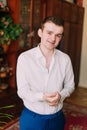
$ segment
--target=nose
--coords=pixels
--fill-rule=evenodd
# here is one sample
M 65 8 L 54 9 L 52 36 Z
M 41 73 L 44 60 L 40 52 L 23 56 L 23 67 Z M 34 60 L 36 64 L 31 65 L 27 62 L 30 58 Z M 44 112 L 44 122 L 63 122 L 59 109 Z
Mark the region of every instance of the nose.
M 52 41 L 55 41 L 56 37 L 53 33 L 52 37 Z

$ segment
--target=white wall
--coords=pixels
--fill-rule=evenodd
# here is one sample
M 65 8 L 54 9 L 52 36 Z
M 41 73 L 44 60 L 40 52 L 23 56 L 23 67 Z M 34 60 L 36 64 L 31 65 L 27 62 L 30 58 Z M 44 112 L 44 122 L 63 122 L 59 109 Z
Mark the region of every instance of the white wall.
M 83 7 L 85 8 L 84 21 L 83 34 L 82 48 L 81 59 L 81 64 L 80 67 L 81 65 L 80 70 L 80 77 L 79 86 L 82 87 L 87 88 L 87 0 L 83 0 Z

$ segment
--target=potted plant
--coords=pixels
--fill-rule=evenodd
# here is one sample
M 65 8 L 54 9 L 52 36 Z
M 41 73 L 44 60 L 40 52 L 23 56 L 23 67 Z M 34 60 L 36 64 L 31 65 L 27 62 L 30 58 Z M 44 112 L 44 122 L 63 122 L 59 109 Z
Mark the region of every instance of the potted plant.
M 14 115 L 10 114 L 4 112 L 0 112 L 0 129 L 4 128 L 2 127 L 8 123 L 2 119 L 6 119 L 5 120 L 7 119 L 12 120 L 13 116 Z M 10 105 L 6 106 L 0 107 L 0 111 L 12 108 L 15 106 L 13 105 Z
M 20 24 L 18 24 L 14 23 L 13 18 L 12 20 L 11 16 L 6 14 L 7 15 L 5 15 L 1 17 L 0 18 L 0 46 L 6 45 L 10 45 L 12 42 L 10 41 L 15 40 L 18 38 L 19 38 L 20 34 L 24 31 L 23 30 Z

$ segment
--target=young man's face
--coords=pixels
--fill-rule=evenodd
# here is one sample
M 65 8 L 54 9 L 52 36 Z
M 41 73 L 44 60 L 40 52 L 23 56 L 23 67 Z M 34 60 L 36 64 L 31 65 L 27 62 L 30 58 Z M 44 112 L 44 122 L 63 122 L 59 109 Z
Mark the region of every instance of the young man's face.
M 55 24 L 51 22 L 46 22 L 48 23 L 45 23 L 43 30 L 40 30 L 40 35 L 39 35 L 41 39 L 41 45 L 46 48 L 49 49 L 53 49 L 58 46 L 59 43 L 62 38 L 64 29 L 63 28 L 62 26 L 55 25 Z

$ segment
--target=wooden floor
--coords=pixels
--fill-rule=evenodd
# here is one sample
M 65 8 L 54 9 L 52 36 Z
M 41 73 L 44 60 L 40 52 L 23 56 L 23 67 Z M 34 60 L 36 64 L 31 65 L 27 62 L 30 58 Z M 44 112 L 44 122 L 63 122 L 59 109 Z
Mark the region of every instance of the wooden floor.
M 72 93 L 70 97 L 65 100 L 66 101 L 70 103 L 76 104 L 77 105 L 86 106 L 87 108 L 87 88 L 79 87 L 77 87 L 73 93 Z
M 14 107 L 9 109 L 8 109 L 1 110 L 0 108 L 0 113 L 3 112 L 12 114 L 13 116 L 12 120 L 20 116 L 21 111 L 23 106 L 21 99 L 19 99 L 18 95 L 17 97 L 16 89 L 12 88 L 14 89 L 9 89 L 5 91 L 1 92 L 0 93 L 0 107 L 6 106 L 9 105 L 14 105 Z M 87 89 L 85 88 L 77 87 L 71 96 L 64 101 L 70 103 L 71 103 L 84 106 L 87 106 Z M 8 122 L 11 121 L 6 119 L 6 118 L 2 118 L 5 120 L 2 120 Z M 1 122 L 1 117 L 0 120 Z

